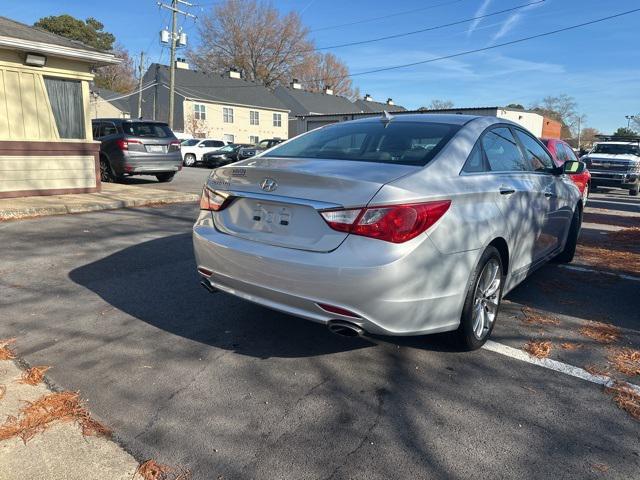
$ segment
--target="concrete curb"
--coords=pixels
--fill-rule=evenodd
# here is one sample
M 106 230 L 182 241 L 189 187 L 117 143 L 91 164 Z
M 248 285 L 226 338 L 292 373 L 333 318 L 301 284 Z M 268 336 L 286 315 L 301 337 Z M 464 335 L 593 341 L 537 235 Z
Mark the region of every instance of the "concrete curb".
M 121 185 L 108 185 L 103 188 L 103 192 L 90 194 L 83 194 L 17 198 L 0 200 L 0 221 L 18 220 L 44 216 L 70 214 L 127 208 L 170 204 L 195 202 L 199 201 L 199 195 L 195 194 L 156 189 L 150 189 Z

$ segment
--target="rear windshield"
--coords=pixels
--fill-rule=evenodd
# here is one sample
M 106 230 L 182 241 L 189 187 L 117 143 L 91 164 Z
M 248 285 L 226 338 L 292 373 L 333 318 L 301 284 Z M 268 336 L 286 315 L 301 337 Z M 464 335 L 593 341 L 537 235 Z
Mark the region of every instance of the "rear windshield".
M 180 144 L 183 146 L 195 146 L 201 140 L 195 139 L 187 139 L 189 140 L 185 140 Z
M 629 154 L 636 155 L 640 156 L 640 149 L 638 145 L 630 144 L 597 144 L 591 153 L 614 154 Z
M 122 126 L 125 134 L 137 137 L 144 137 L 163 138 L 174 137 L 173 133 L 169 127 L 165 124 L 146 122 L 124 122 Z
M 274 148 L 264 157 L 306 158 L 329 159 L 424 166 L 436 155 L 461 127 L 457 125 L 420 122 L 400 122 L 376 120 L 368 122 L 339 123 L 318 129 Z

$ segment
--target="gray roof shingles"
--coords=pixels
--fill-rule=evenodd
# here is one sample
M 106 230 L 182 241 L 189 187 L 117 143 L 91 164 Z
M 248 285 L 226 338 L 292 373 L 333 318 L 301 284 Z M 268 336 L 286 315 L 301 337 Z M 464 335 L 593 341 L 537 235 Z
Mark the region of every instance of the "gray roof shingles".
M 120 93 L 106 89 L 93 86 L 91 89 L 92 91 L 97 93 L 100 97 L 108 102 L 118 109 L 123 112 L 131 113 L 130 98 L 133 97 L 137 100 L 137 95 L 128 96 L 124 96 Z
M 316 114 L 325 114 L 332 113 L 336 114 L 359 113 L 360 111 L 354 104 L 345 97 L 315 92 L 310 92 L 300 89 L 295 89 L 281 86 L 275 88 L 274 93 L 291 111 L 291 115 L 298 116 Z
M 260 84 L 215 73 L 207 73 L 183 69 L 176 69 L 175 75 L 176 83 L 176 91 L 187 98 L 240 105 L 253 106 L 284 111 L 289 110 L 270 90 Z M 157 68 L 159 82 L 169 85 L 169 67 L 164 65 L 153 64 L 149 67 L 151 72 Z
M 398 105 L 390 105 L 386 103 L 359 99 L 353 102 L 359 110 L 365 113 L 375 113 L 384 111 L 391 112 L 406 111 L 405 107 Z
M 0 36 L 32 41 L 52 45 L 60 46 L 94 52 L 101 51 L 86 45 L 81 42 L 70 39 L 47 31 L 36 27 L 27 25 L 2 16 L 0 16 Z

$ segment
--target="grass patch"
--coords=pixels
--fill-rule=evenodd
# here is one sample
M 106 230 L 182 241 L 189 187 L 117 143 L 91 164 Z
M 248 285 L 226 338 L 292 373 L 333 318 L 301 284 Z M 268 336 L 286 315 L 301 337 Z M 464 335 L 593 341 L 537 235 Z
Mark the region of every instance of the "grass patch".
M 92 418 L 87 410 L 80 403 L 78 392 L 59 392 L 45 395 L 33 402 L 26 402 L 26 406 L 21 409 L 18 417 L 12 416 L 7 417 L 5 423 L 0 426 L 0 441 L 16 437 L 21 438 L 25 444 L 36 435 L 43 432 L 56 422 L 76 422 L 80 427 L 84 436 L 111 436 L 111 430 Z
M 19 383 L 27 384 L 34 386 L 38 384 L 43 380 L 45 372 L 52 367 L 46 366 L 35 366 L 23 372 L 19 381 Z
M 524 346 L 524 350 L 528 352 L 529 354 L 538 358 L 547 358 L 551 351 L 552 347 L 552 343 L 549 341 L 537 341 L 531 340 Z
M 582 335 L 592 339 L 601 344 L 610 344 L 618 340 L 621 335 L 620 329 L 618 327 L 608 324 L 600 322 L 591 321 L 586 326 L 582 327 L 579 331 Z
M 618 349 L 612 349 L 607 357 L 608 361 L 612 364 L 615 369 L 621 373 L 631 376 L 636 376 L 640 375 L 640 350 L 636 350 L 629 348 L 620 348 Z

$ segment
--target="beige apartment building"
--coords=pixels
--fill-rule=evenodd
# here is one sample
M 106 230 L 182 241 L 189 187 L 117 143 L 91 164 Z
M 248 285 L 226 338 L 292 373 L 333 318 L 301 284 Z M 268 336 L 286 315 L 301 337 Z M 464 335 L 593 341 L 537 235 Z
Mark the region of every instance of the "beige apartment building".
M 93 78 L 93 68 L 119 62 L 114 56 L 48 32 L 0 16 L 0 198 L 34 195 L 51 195 L 69 193 L 94 192 L 100 189 L 99 172 L 99 142 L 93 142 L 89 109 L 90 102 L 89 83 Z
M 288 138 L 288 109 L 263 85 L 243 80 L 237 72 L 231 71 L 224 74 L 208 74 L 192 70 L 183 62 L 178 62 L 176 72 L 174 127 L 175 132 L 189 134 L 196 138 L 210 138 L 239 143 L 254 143 L 267 138 Z M 169 67 L 153 63 L 142 80 L 145 87 L 152 85 L 143 92 L 143 117 L 164 121 L 168 121 L 169 85 Z

